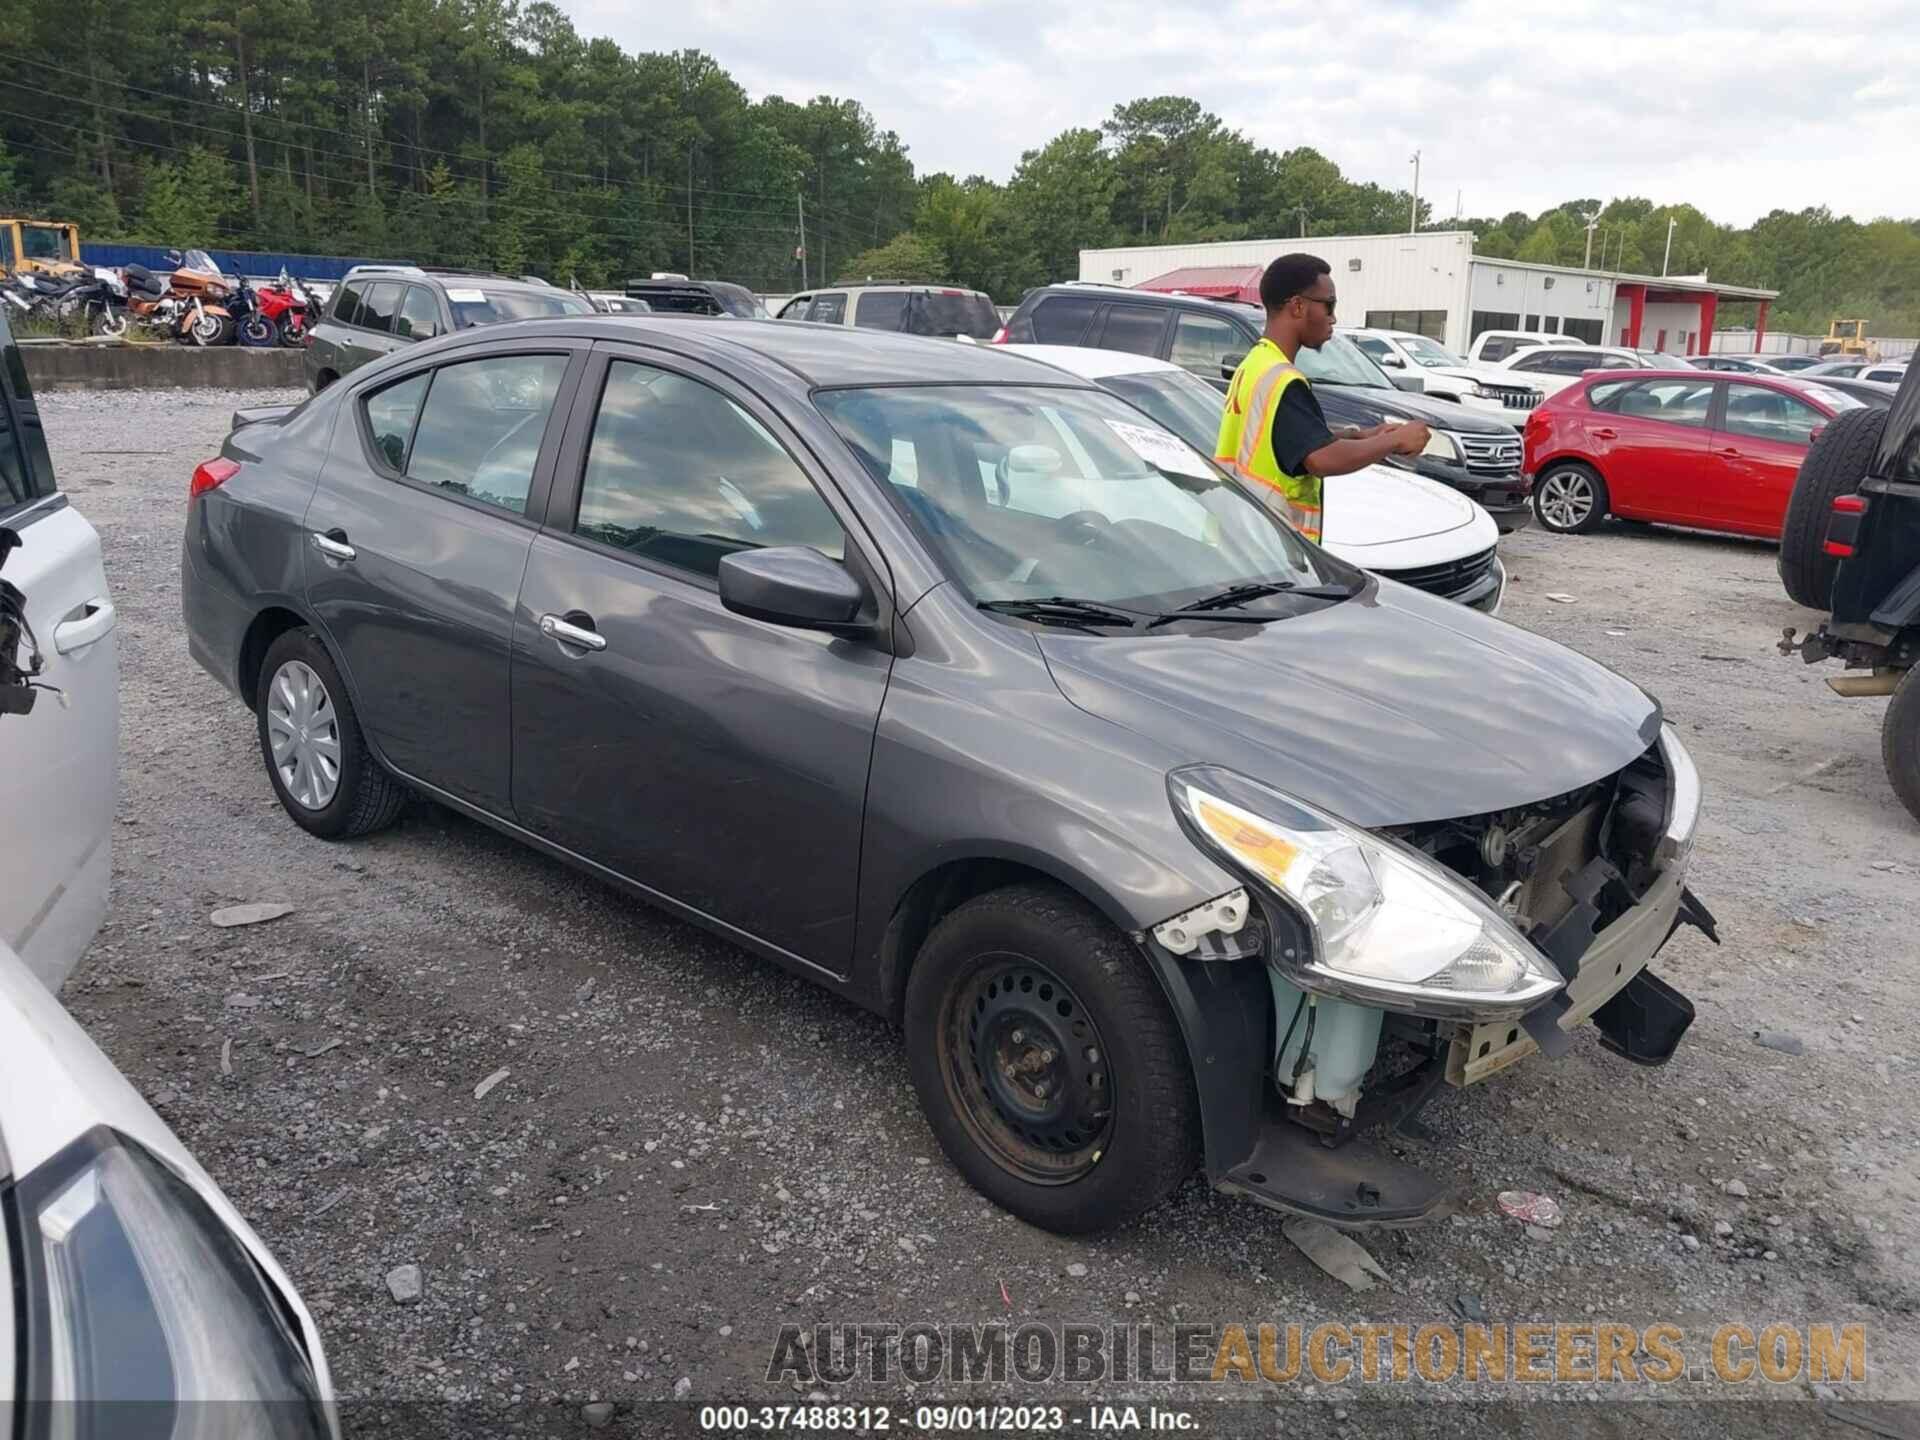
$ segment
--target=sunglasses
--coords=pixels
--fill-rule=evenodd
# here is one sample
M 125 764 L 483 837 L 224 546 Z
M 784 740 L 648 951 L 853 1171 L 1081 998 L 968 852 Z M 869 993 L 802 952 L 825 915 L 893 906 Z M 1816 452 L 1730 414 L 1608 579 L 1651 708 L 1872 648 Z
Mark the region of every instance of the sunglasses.
M 1295 297 L 1302 300 L 1322 304 L 1326 309 L 1327 314 L 1330 319 L 1334 317 L 1337 297 L 1323 297 L 1303 294 Z

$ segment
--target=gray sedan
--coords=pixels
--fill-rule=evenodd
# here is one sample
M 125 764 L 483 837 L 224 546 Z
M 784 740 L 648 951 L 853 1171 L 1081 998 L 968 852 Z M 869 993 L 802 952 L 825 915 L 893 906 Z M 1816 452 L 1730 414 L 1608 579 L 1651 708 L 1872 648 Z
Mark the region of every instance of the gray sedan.
M 1530 633 L 1361 571 L 1301 540 L 1262 499 L 1113 395 L 1005 350 L 828 327 L 593 316 L 494 327 L 427 342 L 360 369 L 298 408 L 241 413 L 219 457 L 193 478 L 182 594 L 191 652 L 253 710 L 267 776 L 290 817 L 315 835 L 342 840 L 392 822 L 412 794 L 456 809 L 896 1020 L 928 1121 L 951 1160 L 982 1192 L 1026 1220 L 1062 1232 L 1110 1227 L 1159 1203 L 1198 1166 L 1221 1188 L 1339 1223 L 1404 1222 L 1444 1209 L 1450 1188 L 1366 1138 L 1447 1084 L 1469 1085 L 1535 1052 L 1558 1056 L 1585 1019 L 1627 1060 L 1658 1064 L 1676 1048 L 1693 1010 L 1646 967 L 1678 923 L 1713 924 L 1684 885 L 1700 798 L 1694 768 L 1653 698 L 1621 676 Z

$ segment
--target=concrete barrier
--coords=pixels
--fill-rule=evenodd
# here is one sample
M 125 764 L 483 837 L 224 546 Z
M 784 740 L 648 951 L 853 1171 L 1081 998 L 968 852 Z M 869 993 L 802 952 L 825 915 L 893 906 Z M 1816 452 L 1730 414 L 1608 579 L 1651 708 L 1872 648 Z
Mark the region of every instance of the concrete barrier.
M 36 393 L 61 391 L 177 388 L 241 390 L 276 388 L 303 388 L 302 352 L 290 349 L 231 346 L 205 349 L 181 345 L 26 344 L 18 347 Z

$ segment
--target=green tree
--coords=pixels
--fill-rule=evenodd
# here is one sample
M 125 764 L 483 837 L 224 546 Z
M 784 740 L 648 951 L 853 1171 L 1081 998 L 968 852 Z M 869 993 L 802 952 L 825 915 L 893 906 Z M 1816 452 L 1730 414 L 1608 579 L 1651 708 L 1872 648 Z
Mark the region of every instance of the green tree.
M 1007 188 L 1005 208 L 1011 228 L 1008 259 L 1017 287 L 1079 276 L 1078 251 L 1115 243 L 1114 204 L 1120 189 L 1120 175 L 1099 131 L 1083 128 L 1065 131 L 1038 150 L 1026 151 Z
M 840 283 L 855 283 L 868 279 L 881 279 L 933 283 L 947 280 L 948 263 L 938 246 L 912 231 L 906 231 L 879 246 L 858 254 L 841 266 L 838 274 Z

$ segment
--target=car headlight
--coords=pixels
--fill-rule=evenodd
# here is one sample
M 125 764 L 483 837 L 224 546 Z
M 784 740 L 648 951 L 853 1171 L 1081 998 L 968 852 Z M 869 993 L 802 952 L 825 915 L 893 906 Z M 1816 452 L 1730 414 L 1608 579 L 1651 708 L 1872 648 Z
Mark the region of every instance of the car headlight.
M 1665 847 L 1674 858 L 1684 858 L 1691 851 L 1700 810 L 1701 790 L 1699 775 L 1690 755 L 1671 725 L 1662 725 L 1659 746 L 1668 779 L 1668 802 Z
M 1276 938 L 1268 960 L 1298 988 L 1398 1011 L 1437 1018 L 1492 1020 L 1517 1017 L 1565 985 L 1565 980 L 1478 891 L 1416 851 L 1344 823 L 1321 810 L 1231 771 L 1201 766 L 1172 773 L 1168 782 L 1175 809 L 1200 845 L 1289 908 L 1303 923 L 1310 940 L 1307 954 L 1289 950 Z
M 18 1204 L 25 1255 L 18 1267 L 27 1289 L 29 1396 L 65 1403 L 53 1405 L 58 1432 L 80 1437 L 113 1435 L 125 1417 L 111 1401 L 154 1407 L 159 1432 L 173 1429 L 168 1415 L 200 1401 L 246 1401 L 246 1432 L 295 1440 L 320 1440 L 333 1432 L 314 1370 L 287 1313 L 237 1238 L 193 1189 L 136 1143 L 102 1128 L 79 1140 L 18 1183 Z
M 1472 393 L 1479 398 L 1495 398 L 1497 392 L 1478 382 L 1472 382 Z
M 1461 455 L 1459 447 L 1447 433 L 1436 429 L 1431 432 L 1429 441 L 1420 453 L 1425 456 L 1455 463 L 1461 462 Z

